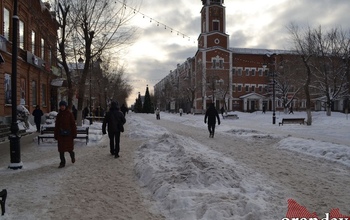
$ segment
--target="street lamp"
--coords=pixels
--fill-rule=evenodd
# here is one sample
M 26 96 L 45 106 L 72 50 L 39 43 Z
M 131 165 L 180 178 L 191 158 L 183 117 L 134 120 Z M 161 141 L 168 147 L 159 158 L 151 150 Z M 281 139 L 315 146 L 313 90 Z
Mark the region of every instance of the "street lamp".
M 91 88 L 92 82 L 92 78 L 91 78 L 94 65 L 94 62 L 92 58 L 91 60 L 91 64 L 90 77 L 89 81 L 90 81 L 89 85 L 90 89 L 89 87 L 90 95 L 89 93 L 90 107 L 90 124 L 91 126 L 93 122 L 92 121 L 92 93 L 91 95 L 92 90 Z M 98 67 L 100 67 L 100 63 L 102 62 L 101 58 L 99 58 L 97 59 Z
M 276 115 L 275 111 L 276 113 L 275 98 L 275 78 L 276 64 L 276 60 L 274 60 L 274 68 L 272 72 L 272 80 L 273 78 L 272 87 L 272 93 L 273 91 L 272 98 L 272 108 L 273 112 L 272 117 L 272 124 L 276 124 Z M 268 58 L 269 57 L 274 56 L 277 54 L 275 53 L 271 54 L 266 54 Z M 263 64 L 263 67 L 264 69 L 268 66 L 265 64 Z
M 17 14 L 18 7 L 17 4 L 18 0 L 14 0 L 13 18 L 12 51 L 12 70 L 11 85 L 12 91 L 11 95 L 12 97 L 11 101 L 12 105 L 12 121 L 10 131 L 11 129 L 11 134 L 9 135 L 10 145 L 10 152 L 11 162 L 8 168 L 13 169 L 21 169 L 23 165 L 21 161 L 20 148 L 20 137 L 18 133 L 19 129 L 17 122 L 17 63 L 18 51 L 17 38 L 18 24 L 19 18 Z

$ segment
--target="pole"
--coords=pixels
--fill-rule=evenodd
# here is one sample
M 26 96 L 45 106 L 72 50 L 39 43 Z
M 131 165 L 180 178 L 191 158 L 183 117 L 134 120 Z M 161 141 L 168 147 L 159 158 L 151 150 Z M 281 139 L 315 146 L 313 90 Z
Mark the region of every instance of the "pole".
M 17 70 L 18 48 L 17 42 L 18 22 L 19 18 L 17 15 L 17 4 L 18 0 L 14 0 L 13 18 L 13 27 L 12 38 L 13 36 L 12 45 L 12 67 L 11 86 L 12 92 L 11 90 L 12 115 L 11 132 L 9 136 L 10 144 L 10 152 L 11 162 L 8 168 L 13 169 L 21 169 L 23 165 L 21 161 L 20 148 L 20 137 L 18 133 L 19 129 L 17 122 Z
M 89 82 L 90 80 L 89 86 L 89 90 L 90 90 L 89 94 L 90 106 L 90 125 L 91 125 L 93 124 L 92 119 L 92 104 L 91 89 L 91 85 L 92 83 L 91 78 L 93 66 L 93 61 L 92 64 L 89 66 L 91 67 L 90 70 L 90 77 Z
M 273 73 L 273 113 L 272 120 L 272 124 L 275 124 L 276 122 L 276 116 L 275 112 L 276 108 L 275 103 L 275 70 Z

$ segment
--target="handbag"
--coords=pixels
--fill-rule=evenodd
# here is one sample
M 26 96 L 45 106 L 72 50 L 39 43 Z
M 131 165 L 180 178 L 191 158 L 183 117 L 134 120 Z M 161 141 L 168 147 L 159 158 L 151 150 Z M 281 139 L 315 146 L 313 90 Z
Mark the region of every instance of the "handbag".
M 122 123 L 119 122 L 118 124 L 118 128 L 120 132 L 124 132 L 124 128 Z
M 60 129 L 60 135 L 63 136 L 67 136 L 71 135 L 71 131 L 70 130 Z

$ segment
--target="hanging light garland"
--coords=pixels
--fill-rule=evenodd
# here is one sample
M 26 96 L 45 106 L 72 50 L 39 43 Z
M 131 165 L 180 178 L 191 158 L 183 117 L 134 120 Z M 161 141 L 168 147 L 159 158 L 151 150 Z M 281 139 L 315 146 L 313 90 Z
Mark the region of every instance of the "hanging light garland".
M 145 19 L 149 19 L 150 23 L 155 23 L 157 27 L 161 26 L 165 28 L 163 29 L 169 29 L 170 31 L 170 33 L 176 32 L 178 36 L 182 36 L 185 40 L 186 37 L 188 40 L 189 41 L 193 41 L 193 43 L 196 43 L 197 40 L 195 39 L 193 39 L 189 36 L 171 27 L 170 26 L 163 23 L 151 17 L 146 15 L 147 14 L 142 13 L 138 10 L 126 4 L 126 3 L 119 0 L 115 0 L 117 1 L 115 3 L 119 2 L 120 3 L 123 5 L 124 9 L 130 8 L 133 12 L 135 14 L 139 14 Z

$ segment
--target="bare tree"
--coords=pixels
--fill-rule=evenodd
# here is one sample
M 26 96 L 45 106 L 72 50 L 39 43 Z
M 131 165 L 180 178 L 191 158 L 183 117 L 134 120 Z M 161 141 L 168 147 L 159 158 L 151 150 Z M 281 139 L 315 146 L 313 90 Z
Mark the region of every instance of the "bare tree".
M 307 125 L 312 125 L 311 102 L 310 88 L 312 76 L 312 68 L 311 59 L 314 54 L 315 48 L 315 44 L 310 27 L 305 30 L 301 32 L 300 28 L 294 24 L 291 24 L 288 28 L 289 31 L 294 44 L 294 48 L 296 52 L 299 56 L 304 67 L 305 68 L 302 73 L 304 81 L 303 86 L 304 91 L 306 100 Z
M 312 88 L 317 91 L 319 96 L 325 96 L 326 98 L 325 104 L 326 104 L 327 115 L 330 116 L 332 104 L 336 99 L 344 96 L 346 91 L 344 86 L 346 82 L 346 72 L 344 68 L 343 57 L 343 50 L 342 46 L 344 40 L 342 32 L 338 29 L 333 29 L 325 33 L 322 30 L 320 26 L 318 29 L 313 30 L 312 35 L 313 39 L 315 42 L 317 51 L 315 51 L 316 54 L 313 59 L 313 67 L 315 80 L 314 80 Z
M 59 51 L 61 55 L 62 65 L 69 60 L 77 60 L 76 56 L 80 53 L 85 62 L 78 85 L 78 116 L 77 121 L 81 123 L 81 111 L 83 107 L 86 80 L 93 63 L 99 59 L 102 53 L 110 50 L 117 51 L 122 49 L 128 45 L 136 29 L 128 25 L 128 21 L 135 15 L 132 11 L 128 11 L 126 5 L 126 0 L 122 2 L 118 1 L 104 0 L 59 0 L 61 19 L 60 23 L 61 29 L 61 38 L 59 44 Z M 70 72 L 68 68 L 66 71 L 67 75 L 68 86 L 70 86 Z M 69 97 L 74 96 L 70 92 Z
M 289 106 L 292 105 L 293 100 L 295 99 L 298 93 L 302 87 L 298 81 L 297 73 L 296 69 L 298 65 L 293 60 L 294 57 L 290 56 L 289 55 L 287 59 L 283 59 L 277 66 L 275 81 L 275 85 L 276 95 L 278 99 L 282 101 L 283 109 L 284 107 L 284 112 L 287 113 L 288 109 Z

